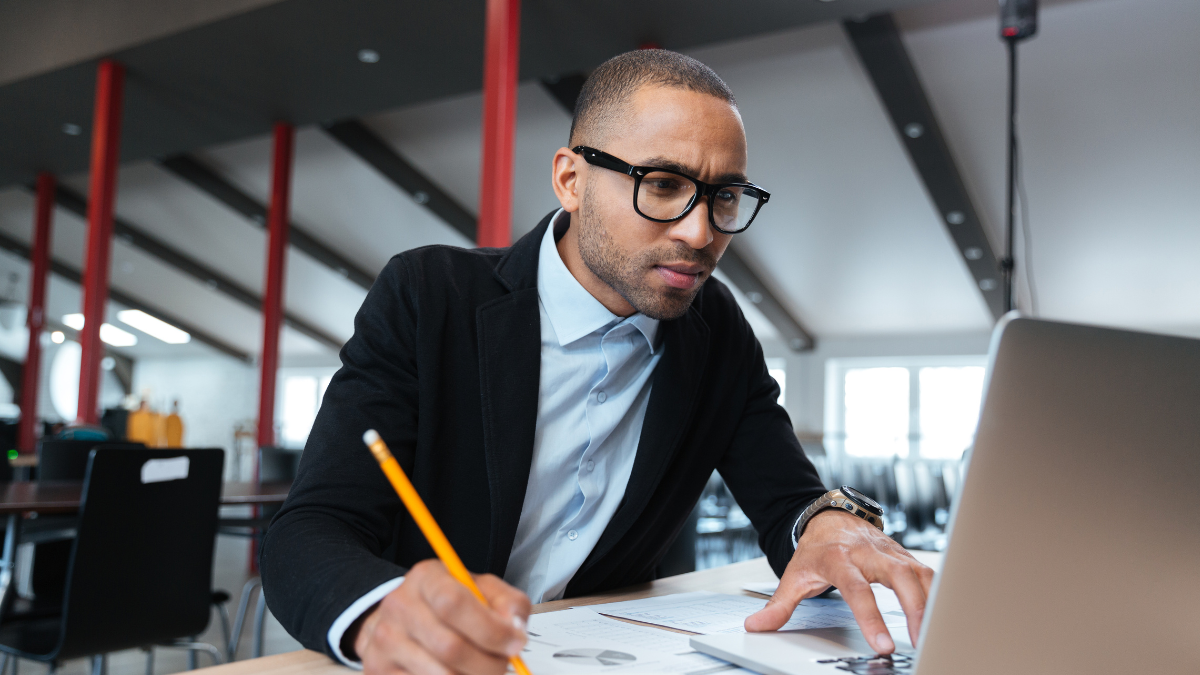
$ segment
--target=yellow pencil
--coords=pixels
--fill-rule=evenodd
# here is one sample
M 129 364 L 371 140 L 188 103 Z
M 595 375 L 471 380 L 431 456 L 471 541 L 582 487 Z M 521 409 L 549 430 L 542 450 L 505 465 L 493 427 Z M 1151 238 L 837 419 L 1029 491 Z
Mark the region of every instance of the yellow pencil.
M 378 433 L 372 429 L 364 433 L 363 439 L 373 454 L 409 512 L 439 558 L 448 569 L 451 575 L 470 590 L 480 602 L 487 606 L 487 602 L 466 568 L 419 495 Z M 520 656 L 512 656 L 509 661 L 519 675 L 532 675 Z

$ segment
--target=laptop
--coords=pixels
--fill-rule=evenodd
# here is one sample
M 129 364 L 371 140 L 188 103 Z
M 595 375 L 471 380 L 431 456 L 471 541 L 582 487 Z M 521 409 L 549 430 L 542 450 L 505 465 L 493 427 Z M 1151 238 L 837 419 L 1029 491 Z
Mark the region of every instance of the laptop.
M 695 636 L 690 639 L 695 649 L 768 675 L 806 675 L 810 673 L 914 673 L 918 675 L 1046 673 L 1199 673 L 1200 661 L 1200 524 L 1191 510 L 1200 504 L 1200 340 L 1029 319 L 1012 313 L 1001 320 L 993 336 L 981 418 L 962 487 L 951 516 L 949 544 L 927 608 L 917 649 L 913 650 L 902 627 L 892 629 L 900 656 L 876 660 L 857 629 Z

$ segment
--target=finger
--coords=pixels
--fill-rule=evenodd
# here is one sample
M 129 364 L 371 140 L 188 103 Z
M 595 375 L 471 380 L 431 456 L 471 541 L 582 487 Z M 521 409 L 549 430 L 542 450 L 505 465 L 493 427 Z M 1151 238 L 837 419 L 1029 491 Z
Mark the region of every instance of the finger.
M 424 648 L 417 642 L 397 631 L 395 636 L 386 645 L 388 661 L 397 665 L 393 669 L 379 672 L 393 673 L 398 671 L 411 673 L 413 675 L 455 675 L 453 671 Z M 364 671 L 367 665 L 364 660 Z
M 894 652 L 895 646 L 877 605 L 869 584 L 857 570 L 853 570 L 851 578 L 843 581 L 835 580 L 836 585 L 853 613 L 858 624 L 871 647 L 879 654 L 888 654 Z
M 518 589 L 508 584 L 494 575 L 486 574 L 476 577 L 476 582 L 482 593 L 488 601 L 489 606 L 503 617 L 507 617 L 519 633 L 520 637 L 524 638 L 528 619 L 531 609 L 531 603 L 527 595 Z
M 499 675 L 506 670 L 507 655 L 497 654 L 481 649 L 468 635 L 461 632 L 435 613 L 433 608 L 423 603 L 414 603 L 404 615 L 404 622 L 407 632 L 420 647 L 439 663 L 455 672 L 471 675 Z
M 799 604 L 803 599 L 817 595 L 825 589 L 829 587 L 829 583 L 813 575 L 802 572 L 795 568 L 789 566 L 781 579 L 777 589 L 763 609 L 747 617 L 743 625 L 748 632 L 756 632 L 777 630 L 786 624 Z
M 451 672 L 435 660 L 419 645 L 410 639 L 403 627 L 396 623 L 387 621 L 380 621 L 372 630 L 366 645 L 360 655 L 365 675 L 396 675 L 402 673 L 411 673 L 415 675 L 447 675 Z
M 525 643 L 525 635 L 512 624 L 511 619 L 500 614 L 481 603 L 469 590 L 447 573 L 429 575 L 419 590 L 425 602 L 432 611 L 433 616 L 429 617 L 451 628 L 480 649 L 493 655 L 506 657 L 519 654 Z
M 915 570 L 908 559 L 883 556 L 875 580 L 895 591 L 906 616 L 909 636 L 913 646 L 917 644 L 920 627 L 927 598 L 926 593 Z

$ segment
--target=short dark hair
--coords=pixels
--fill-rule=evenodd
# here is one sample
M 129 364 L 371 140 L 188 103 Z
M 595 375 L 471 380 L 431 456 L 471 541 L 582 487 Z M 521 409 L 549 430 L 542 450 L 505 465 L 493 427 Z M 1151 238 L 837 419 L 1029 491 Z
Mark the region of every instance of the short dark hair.
M 582 143 L 597 143 L 603 136 L 602 129 L 620 117 L 624 107 L 635 92 L 643 86 L 654 85 L 683 89 L 713 96 L 723 100 L 733 107 L 737 106 L 732 90 L 712 69 L 694 58 L 672 51 L 660 49 L 642 49 L 621 54 L 606 61 L 593 71 L 587 79 L 576 102 L 568 144 L 572 147 Z

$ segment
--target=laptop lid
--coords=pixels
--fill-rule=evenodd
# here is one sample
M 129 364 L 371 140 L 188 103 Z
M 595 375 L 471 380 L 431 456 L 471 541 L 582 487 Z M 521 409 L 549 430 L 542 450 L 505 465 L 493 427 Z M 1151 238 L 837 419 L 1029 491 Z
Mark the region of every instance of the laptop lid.
M 980 423 L 963 485 L 951 519 L 951 541 L 926 614 L 916 668 L 917 675 L 1044 673 L 1197 672 L 1196 645 L 1200 635 L 1200 526 L 1191 510 L 1200 500 L 1200 340 L 1163 336 L 1022 318 L 1010 313 L 995 330 Z

